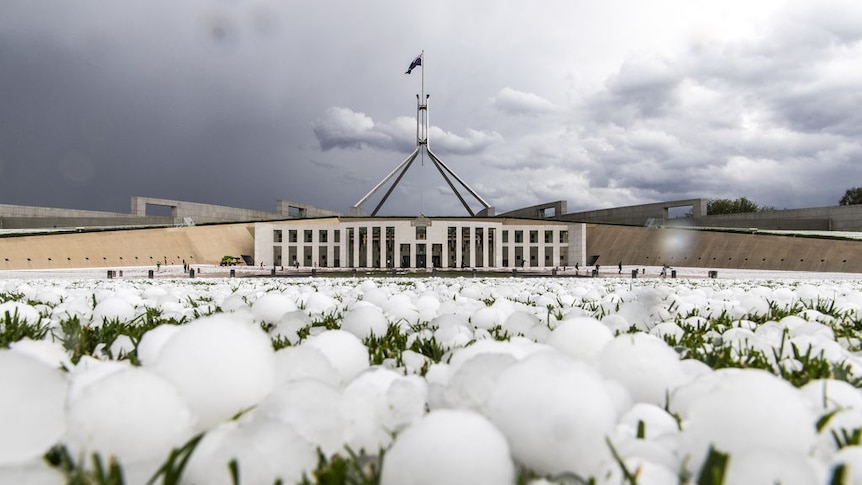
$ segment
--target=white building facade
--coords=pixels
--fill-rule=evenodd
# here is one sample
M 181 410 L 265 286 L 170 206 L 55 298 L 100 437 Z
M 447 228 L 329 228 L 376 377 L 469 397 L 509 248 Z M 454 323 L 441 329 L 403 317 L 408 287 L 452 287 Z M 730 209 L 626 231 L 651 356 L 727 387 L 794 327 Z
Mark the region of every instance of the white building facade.
M 524 219 L 486 218 L 329 217 L 255 223 L 255 262 L 270 266 L 294 266 L 324 268 L 549 268 L 571 266 L 585 263 L 586 224 Z

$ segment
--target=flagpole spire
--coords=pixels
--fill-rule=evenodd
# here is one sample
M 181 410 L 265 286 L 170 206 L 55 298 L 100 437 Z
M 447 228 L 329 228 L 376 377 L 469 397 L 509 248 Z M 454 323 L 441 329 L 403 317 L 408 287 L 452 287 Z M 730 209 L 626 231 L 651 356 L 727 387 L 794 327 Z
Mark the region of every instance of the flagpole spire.
M 481 216 L 488 217 L 494 215 L 494 209 L 459 177 L 435 154 L 430 150 L 429 141 L 430 123 L 428 115 L 428 102 L 430 95 L 425 95 L 424 82 L 424 70 L 425 66 L 424 49 L 412 61 L 405 74 L 409 74 L 417 67 L 421 68 L 421 94 L 417 94 L 416 133 L 416 146 L 412 153 L 394 169 L 357 203 L 352 208 L 351 213 L 355 215 L 362 215 L 361 205 L 385 185 L 394 177 L 395 179 L 390 186 L 370 215 L 375 216 L 388 198 L 417 157 L 421 155 L 424 165 L 424 157 L 426 153 L 437 170 L 457 197 L 470 216 Z M 470 206 L 456 186 L 456 183 L 470 195 L 483 207 L 477 214 Z

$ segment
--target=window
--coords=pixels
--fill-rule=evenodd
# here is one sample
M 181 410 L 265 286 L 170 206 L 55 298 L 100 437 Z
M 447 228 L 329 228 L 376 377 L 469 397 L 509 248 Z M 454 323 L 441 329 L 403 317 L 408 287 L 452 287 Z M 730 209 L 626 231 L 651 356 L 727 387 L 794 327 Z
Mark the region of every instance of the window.
M 340 243 L 340 230 L 335 230 L 334 229 L 333 234 L 334 243 Z
M 273 233 L 273 241 L 276 243 L 281 243 L 282 241 L 282 230 L 274 230 Z
M 553 243 L 553 231 L 551 230 L 545 230 L 544 233 L 544 242 L 547 244 Z
M 521 230 L 516 230 L 515 232 L 514 230 L 514 235 L 515 243 L 523 243 L 523 231 Z
M 319 230 L 319 242 L 322 243 L 327 243 L 328 241 L 328 231 L 324 229 L 323 230 Z
M 562 243 L 568 243 L 568 231 L 562 229 L 559 233 L 559 242 Z
M 503 230 L 502 233 L 502 241 L 504 244 L 509 242 L 509 231 L 507 230 Z
M 426 234 L 427 229 L 426 226 L 418 225 L 416 227 L 415 236 L 416 240 L 426 240 L 427 232 Z
M 534 244 L 538 243 L 538 231 L 536 230 L 529 231 L 530 244 Z
M 313 236 L 313 231 L 311 230 L 304 230 L 304 243 L 308 243 L 312 242 Z
M 297 241 L 297 230 L 289 230 L 289 242 L 292 243 L 296 243 Z

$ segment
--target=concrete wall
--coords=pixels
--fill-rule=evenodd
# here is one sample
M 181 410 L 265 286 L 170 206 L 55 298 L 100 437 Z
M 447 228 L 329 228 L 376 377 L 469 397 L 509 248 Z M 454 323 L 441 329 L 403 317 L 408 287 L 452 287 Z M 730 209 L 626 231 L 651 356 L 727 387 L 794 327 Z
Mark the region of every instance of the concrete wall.
M 276 203 L 276 211 L 283 216 L 293 218 L 293 217 L 314 218 L 336 216 L 343 215 L 338 212 L 320 208 L 292 201 L 284 200 L 278 200 Z
M 171 217 L 178 221 L 189 219 L 196 224 L 243 221 L 274 220 L 284 218 L 283 214 L 216 205 L 146 197 L 131 197 L 131 213 L 139 217 L 147 216 L 147 206 L 171 207 Z
M 224 255 L 254 255 L 254 224 L 227 224 L 222 225 L 92 232 L 48 235 L 7 237 L 0 238 L 0 270 L 57 268 L 154 266 L 156 261 L 181 264 L 184 258 L 189 264 L 217 264 Z
M 322 217 L 340 214 L 333 211 L 288 201 L 278 200 L 276 212 L 260 211 L 223 206 L 149 197 L 131 197 L 131 213 L 123 213 L 28 206 L 6 205 L 0 204 L 0 229 L 28 229 L 129 226 L 177 225 L 281 220 L 296 217 Z M 170 207 L 170 215 L 147 215 L 148 206 Z M 290 215 L 292 207 L 302 213 L 298 216 Z
M 691 207 L 692 216 L 696 218 L 706 216 L 706 199 L 689 199 L 683 200 L 671 201 L 616 208 L 579 212 L 565 214 L 556 218 L 560 220 L 578 222 L 612 224 L 619 224 L 643 226 L 654 222 L 659 225 L 669 218 L 670 209 Z
M 666 264 L 673 266 L 702 267 L 706 269 L 732 268 L 801 271 L 848 272 L 862 272 L 862 241 L 854 241 L 757 234 L 729 233 L 688 229 L 658 228 L 595 225 L 589 224 L 587 230 L 587 257 L 599 255 L 599 264 L 608 266 L 617 264 L 651 266 Z
M 683 226 L 769 229 L 776 230 L 801 230 L 862 231 L 862 205 L 777 210 L 738 214 L 706 215 L 708 199 L 689 199 L 591 211 L 569 213 L 555 218 L 559 220 L 606 224 L 619 224 L 637 226 L 657 226 L 666 225 Z M 691 217 L 670 217 L 670 209 L 691 207 Z
M 695 218 L 696 225 L 704 227 L 727 227 L 768 229 L 854 231 L 862 231 L 862 205 L 851 205 L 849 206 L 836 206 L 817 208 L 789 209 L 740 214 L 713 215 Z
M 523 218 L 536 219 L 541 219 L 553 217 L 556 218 L 567 213 L 567 201 L 556 201 L 547 203 L 519 209 L 497 215 L 497 217 Z M 549 211 L 553 213 L 550 215 L 546 215 Z

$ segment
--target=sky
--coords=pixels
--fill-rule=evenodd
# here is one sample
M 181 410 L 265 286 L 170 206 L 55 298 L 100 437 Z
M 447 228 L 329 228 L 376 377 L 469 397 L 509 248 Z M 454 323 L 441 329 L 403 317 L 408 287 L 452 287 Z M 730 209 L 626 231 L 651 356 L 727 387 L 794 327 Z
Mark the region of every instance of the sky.
M 8 204 L 128 212 L 131 196 L 146 196 L 273 211 L 277 200 L 295 201 L 346 213 L 416 147 L 416 95 L 429 94 L 429 149 L 498 212 L 565 199 L 571 212 L 692 198 L 747 198 L 764 207 L 787 208 L 834 206 L 848 188 L 862 186 L 862 4 L 854 0 L 652 0 L 437 1 L 185 0 L 5 0 L 0 3 L 0 204 Z M 428 157 L 418 158 L 381 208 L 380 215 L 468 215 Z M 424 51 L 424 66 L 405 75 L 411 60 Z M 370 213 L 388 185 L 361 206 Z

